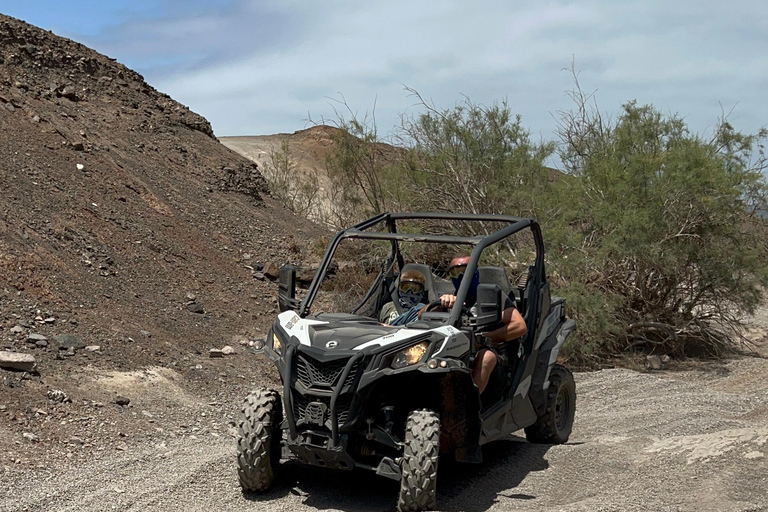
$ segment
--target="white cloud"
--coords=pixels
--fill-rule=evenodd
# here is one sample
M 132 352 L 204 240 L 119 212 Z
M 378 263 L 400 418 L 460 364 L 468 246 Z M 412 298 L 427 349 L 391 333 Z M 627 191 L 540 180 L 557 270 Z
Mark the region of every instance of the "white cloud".
M 552 113 L 570 106 L 564 91 L 573 87 L 567 68 L 574 57 L 583 88 L 595 90 L 600 107 L 615 113 L 623 102 L 633 99 L 685 116 L 694 130 L 702 132 L 713 124 L 722 106 L 727 110 L 736 105 L 734 117 L 740 130 L 755 131 L 768 120 L 767 91 L 768 3 L 740 0 L 725 3 L 703 0 L 610 2 L 606 0 L 552 1 L 421 2 L 397 0 L 376 3 L 335 0 L 274 2 L 243 0 L 205 9 L 204 4 L 177 15 L 168 1 L 161 19 L 133 18 L 114 30 L 91 39 L 95 47 L 139 69 L 152 84 L 209 118 L 218 134 L 269 133 L 302 129 L 308 112 L 314 117 L 334 115 L 327 96 L 337 98 L 340 91 L 352 107 L 363 111 L 375 107 L 380 129 L 385 131 L 397 123 L 397 115 L 414 104 L 401 84 L 412 86 L 441 107 L 450 107 L 466 95 L 475 101 L 486 103 L 506 98 L 537 137 L 554 138 Z

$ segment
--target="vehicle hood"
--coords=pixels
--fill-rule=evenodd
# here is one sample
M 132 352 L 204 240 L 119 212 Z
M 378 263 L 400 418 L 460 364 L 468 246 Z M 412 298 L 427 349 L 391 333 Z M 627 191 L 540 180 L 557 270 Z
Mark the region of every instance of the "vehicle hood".
M 302 319 L 292 312 L 284 312 L 279 315 L 276 323 L 290 336 L 295 336 L 302 345 L 322 350 L 353 350 L 374 349 L 413 337 L 427 332 L 419 329 L 409 329 L 401 327 L 386 326 L 370 318 L 350 315 L 322 315 Z

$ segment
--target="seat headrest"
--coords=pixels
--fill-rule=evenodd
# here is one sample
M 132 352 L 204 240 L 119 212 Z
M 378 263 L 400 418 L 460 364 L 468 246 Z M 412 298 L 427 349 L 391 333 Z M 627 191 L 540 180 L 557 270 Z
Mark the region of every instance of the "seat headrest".
M 479 282 L 482 284 L 496 284 L 503 292 L 509 296 L 512 289 L 509 279 L 505 270 L 503 267 L 482 266 L 478 268 L 479 274 Z

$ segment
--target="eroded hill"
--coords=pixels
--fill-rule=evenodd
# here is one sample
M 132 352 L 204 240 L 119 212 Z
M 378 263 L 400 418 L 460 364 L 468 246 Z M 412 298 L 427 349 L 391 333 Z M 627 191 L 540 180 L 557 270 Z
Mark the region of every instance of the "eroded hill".
M 275 311 L 274 285 L 257 272 L 267 261 L 279 265 L 295 258 L 296 240 L 308 240 L 318 232 L 271 201 L 257 165 L 219 144 L 207 120 L 147 84 L 138 73 L 82 45 L 5 16 L 0 16 L 0 269 L 0 349 L 33 355 L 37 362 L 37 375 L 2 370 L 0 425 L 0 450 L 22 440 L 22 433 L 30 433 L 44 440 L 61 439 L 60 420 L 79 413 L 47 396 L 51 389 L 63 390 L 76 405 L 112 402 L 116 391 L 89 384 L 95 371 L 132 371 L 150 366 L 170 369 L 180 386 L 206 393 L 230 387 L 229 374 L 236 371 L 248 385 L 264 371 L 254 360 L 238 357 L 215 363 L 207 361 L 209 348 L 236 344 L 262 333 Z M 92 443 L 84 424 L 84 443 Z

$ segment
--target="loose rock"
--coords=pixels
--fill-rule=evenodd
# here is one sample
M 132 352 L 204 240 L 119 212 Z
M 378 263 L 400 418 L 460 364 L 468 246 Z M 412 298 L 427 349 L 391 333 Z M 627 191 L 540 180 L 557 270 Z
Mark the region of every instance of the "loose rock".
M 205 312 L 204 308 L 201 304 L 195 303 L 191 303 L 187 305 L 188 312 L 189 311 L 198 314 L 202 314 Z
M 73 334 L 62 334 L 53 337 L 54 341 L 57 342 L 60 350 L 69 349 L 75 350 L 84 348 L 85 344 L 82 339 L 78 336 Z
M 232 355 L 236 353 L 235 349 L 231 346 L 227 345 L 222 348 L 221 351 L 223 355 Z
M 25 432 L 22 434 L 24 438 L 33 443 L 36 443 L 40 441 L 40 440 L 39 436 L 33 433 Z
M 63 88 L 59 94 L 61 96 L 65 98 L 69 99 L 73 101 L 79 101 L 79 96 L 78 96 L 74 87 L 68 85 Z
M 121 406 L 127 406 L 130 402 L 131 400 L 127 397 L 120 395 L 119 395 L 115 398 L 114 403 Z
M 276 264 L 272 262 L 268 262 L 264 267 L 262 271 L 264 275 L 270 279 L 277 279 L 279 276 L 280 268 Z
M 49 400 L 59 403 L 71 403 L 72 401 L 63 391 L 59 390 L 48 390 L 46 394 Z
M 662 360 L 660 356 L 656 355 L 648 355 L 646 359 L 645 367 L 649 370 L 662 370 Z
M 25 371 L 31 371 L 35 365 L 35 359 L 32 355 L 14 352 L 4 351 L 0 351 L 0 367 L 10 369 Z

